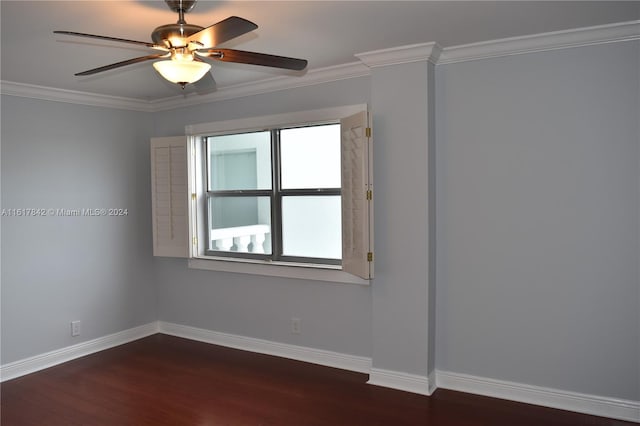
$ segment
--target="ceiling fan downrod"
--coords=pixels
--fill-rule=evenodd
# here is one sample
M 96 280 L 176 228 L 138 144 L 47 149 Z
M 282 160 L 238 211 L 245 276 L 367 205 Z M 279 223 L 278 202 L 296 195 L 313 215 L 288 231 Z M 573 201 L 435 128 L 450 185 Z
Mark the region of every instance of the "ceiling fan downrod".
M 179 18 L 177 24 L 187 24 L 184 18 L 184 14 L 192 10 L 195 5 L 196 0 L 165 0 L 166 3 L 172 11 L 179 13 Z

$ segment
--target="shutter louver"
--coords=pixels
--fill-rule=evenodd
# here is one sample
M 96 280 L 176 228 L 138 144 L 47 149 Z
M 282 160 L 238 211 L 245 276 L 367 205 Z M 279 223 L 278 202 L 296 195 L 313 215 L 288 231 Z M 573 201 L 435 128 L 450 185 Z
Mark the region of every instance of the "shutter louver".
M 153 244 L 153 255 L 171 257 L 189 257 L 188 198 L 187 148 L 187 137 L 170 137 L 168 138 L 152 138 L 151 143 L 151 168 L 152 202 Z
M 343 246 L 342 263 L 343 271 L 367 279 L 373 278 L 373 265 L 372 198 L 373 190 L 371 177 L 372 167 L 371 136 L 367 111 L 364 111 L 341 120 L 342 200 L 342 242 Z

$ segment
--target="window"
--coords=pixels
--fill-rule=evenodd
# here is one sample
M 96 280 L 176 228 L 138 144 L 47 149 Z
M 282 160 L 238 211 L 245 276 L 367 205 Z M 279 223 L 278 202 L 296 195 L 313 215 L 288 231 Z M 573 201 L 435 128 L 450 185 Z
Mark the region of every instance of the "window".
M 325 264 L 340 264 L 342 255 L 341 208 L 341 180 L 340 123 L 330 123 L 201 137 L 201 146 L 205 185 L 206 234 L 205 255 Z
M 178 256 L 173 250 L 155 250 L 158 244 L 172 245 L 172 235 L 184 242 L 184 232 L 175 230 L 185 221 L 178 213 L 188 211 L 188 254 L 190 266 L 208 269 L 342 281 L 325 277 L 330 273 L 345 272 L 369 280 L 372 276 L 373 255 L 371 196 L 372 192 L 370 138 L 367 113 L 357 106 L 187 126 L 188 137 L 152 140 L 152 175 L 154 220 L 154 255 Z M 176 166 L 164 154 L 172 151 L 177 162 L 183 159 L 173 151 L 184 152 L 187 164 Z M 162 150 L 170 139 L 179 144 L 170 151 Z M 185 179 L 189 189 L 183 195 L 176 192 L 183 189 Z

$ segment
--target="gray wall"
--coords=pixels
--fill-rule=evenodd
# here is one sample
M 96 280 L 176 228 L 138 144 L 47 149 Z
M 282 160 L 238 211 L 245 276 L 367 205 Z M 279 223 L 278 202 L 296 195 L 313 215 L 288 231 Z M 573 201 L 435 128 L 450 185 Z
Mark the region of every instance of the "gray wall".
M 370 78 L 364 77 L 333 82 L 315 86 L 310 86 L 234 99 L 207 104 L 154 113 L 154 136 L 175 136 L 184 134 L 186 125 L 267 115 L 287 113 L 301 109 L 308 110 L 356 104 L 367 103 L 369 99 L 369 92 Z
M 439 66 L 437 72 L 437 259 L 437 369 L 591 394 L 640 400 L 639 193 L 640 183 L 639 154 L 639 43 L 635 41 Z
M 152 279 L 148 141 L 152 122 L 150 114 L 2 96 L 2 208 L 59 208 L 70 209 L 93 208 L 128 208 L 128 217 L 2 217 L 1 360 L 3 364 L 138 326 L 156 320 L 156 297 Z M 82 320 L 82 335 L 73 339 L 70 335 L 71 320 Z

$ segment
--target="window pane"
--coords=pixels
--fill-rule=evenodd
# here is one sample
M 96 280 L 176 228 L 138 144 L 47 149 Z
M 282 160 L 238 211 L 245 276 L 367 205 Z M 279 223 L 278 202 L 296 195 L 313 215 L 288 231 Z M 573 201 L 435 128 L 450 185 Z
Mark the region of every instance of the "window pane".
M 209 166 L 208 175 L 208 191 L 225 190 L 242 190 L 271 189 L 271 139 L 270 132 L 260 132 L 218 136 L 207 138 Z
M 340 168 L 340 125 L 327 125 L 286 129 L 282 130 L 280 136 L 281 158 L 281 184 L 283 189 L 328 188 L 340 188 L 341 179 Z
M 340 196 L 288 196 L 282 198 L 282 227 L 283 255 L 288 256 L 313 257 L 335 259 L 341 259 L 342 254 L 341 235 L 341 201 Z
M 208 246 L 210 250 L 271 254 L 271 203 L 269 197 L 246 196 L 248 197 L 213 197 L 209 199 L 209 220 L 210 230 Z

